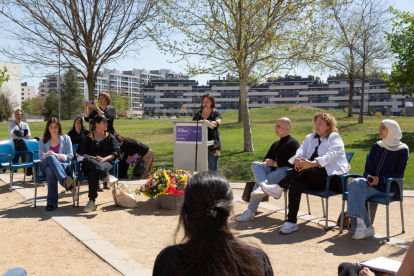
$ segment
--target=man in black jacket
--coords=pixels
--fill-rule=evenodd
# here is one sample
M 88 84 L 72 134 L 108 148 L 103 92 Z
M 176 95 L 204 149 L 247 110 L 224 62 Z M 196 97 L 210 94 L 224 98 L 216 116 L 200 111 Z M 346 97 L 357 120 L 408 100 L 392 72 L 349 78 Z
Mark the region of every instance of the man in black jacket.
M 262 198 L 267 195 L 260 189 L 260 184 L 277 184 L 285 175 L 285 170 L 294 167 L 288 161 L 291 157 L 295 155 L 296 151 L 299 147 L 298 141 L 290 136 L 291 122 L 287 117 L 277 119 L 275 127 L 276 135 L 280 137 L 281 139 L 273 143 L 262 162 L 257 161 L 252 163 L 252 170 L 256 180 L 256 182 L 248 207 L 249 208 L 236 218 L 237 221 L 249 221 L 255 219 L 255 213 Z M 279 197 L 280 199 L 281 191 L 280 193 Z

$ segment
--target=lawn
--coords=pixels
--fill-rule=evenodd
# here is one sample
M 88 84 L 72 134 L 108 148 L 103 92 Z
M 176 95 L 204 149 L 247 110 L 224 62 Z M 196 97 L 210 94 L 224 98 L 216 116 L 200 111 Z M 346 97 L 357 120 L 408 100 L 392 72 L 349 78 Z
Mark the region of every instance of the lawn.
M 264 108 L 254 109 L 250 111 L 251 128 L 253 137 L 254 151 L 249 153 L 243 152 L 243 128 L 241 123 L 237 123 L 237 112 L 223 113 L 223 122 L 220 128 L 220 133 L 222 141 L 222 150 L 219 162 L 219 170 L 232 182 L 243 182 L 254 179 L 250 167 L 252 161 L 261 160 L 273 142 L 278 139 L 274 131 L 274 125 L 277 118 L 284 116 L 291 118 L 292 124 L 291 135 L 302 143 L 306 135 L 312 132 L 312 117 L 319 109 L 295 105 L 278 105 Z M 151 147 L 155 153 L 154 168 L 160 167 L 171 168 L 173 164 L 173 130 L 171 121 L 167 119 L 118 119 L 113 123 L 117 133 L 136 139 Z M 346 152 L 356 151 L 351 163 L 351 173 L 363 173 L 366 155 L 369 151 L 373 143 L 379 140 L 377 128 L 384 118 L 370 117 L 364 117 L 364 124 L 358 124 L 358 117 L 347 118 L 347 113 L 340 111 L 330 112 L 337 119 L 339 132 L 345 144 Z M 413 117 L 399 117 L 394 119 L 401 125 L 403 133 L 402 141 L 412 149 L 414 145 Z M 414 189 L 414 174 L 410 162 L 405 172 L 405 189 Z M 42 136 L 45 128 L 45 122 L 40 123 L 30 123 L 32 136 Z M 8 139 L 7 127 L 8 123 L 0 123 L 0 139 Z M 74 121 L 62 121 L 63 132 L 67 134 Z M 414 157 L 410 151 L 410 161 Z

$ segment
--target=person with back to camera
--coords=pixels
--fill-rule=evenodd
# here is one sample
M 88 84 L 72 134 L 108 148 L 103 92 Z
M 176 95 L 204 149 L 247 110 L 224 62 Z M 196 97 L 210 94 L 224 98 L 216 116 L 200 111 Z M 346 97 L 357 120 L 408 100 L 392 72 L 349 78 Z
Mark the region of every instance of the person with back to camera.
M 136 140 L 129 137 L 123 137 L 122 135 L 116 134 L 115 136 L 116 140 L 120 143 L 121 157 L 119 164 L 119 178 L 123 178 L 128 179 L 127 172 L 130 164 L 126 162 L 128 160 L 136 162 L 141 159 L 145 162 L 145 170 L 142 175 L 138 175 L 138 165 L 135 165 L 131 179 L 146 179 L 149 177 L 153 162 L 154 158 L 154 154 L 152 150 L 146 145 Z M 133 156 L 138 154 L 139 158 L 133 161 Z
M 294 164 L 294 169 L 284 178 L 277 184 L 261 184 L 262 193 L 275 197 L 282 193 L 284 188 L 289 188 L 289 192 L 288 196 L 289 202 L 289 210 L 287 223 L 278 232 L 282 234 L 289 234 L 298 230 L 297 219 L 302 192 L 312 189 L 324 190 L 326 185 L 326 175 L 342 175 L 347 173 L 351 168 L 346 158 L 344 144 L 338 133 L 336 126 L 337 123 L 334 117 L 327 113 L 316 113 L 313 119 L 314 133 L 307 135 L 304 141 L 294 156 L 289 159 L 289 163 Z M 333 177 L 332 176 L 329 189 L 337 192 L 341 192 L 341 182 L 339 178 Z M 258 193 L 261 191 L 254 191 Z
M 85 121 L 90 123 L 91 125 L 93 118 L 97 115 L 103 115 L 107 118 L 109 119 L 108 122 L 108 126 L 107 130 L 110 134 L 115 135 L 115 130 L 113 124 L 116 117 L 116 111 L 114 107 L 108 106 L 111 102 L 110 96 L 109 94 L 105 92 L 101 92 L 98 97 L 98 102 L 100 106 L 100 107 L 97 106 L 95 102 L 84 101 L 84 108 L 85 106 L 84 115 L 84 119 Z M 88 107 L 93 108 L 92 112 L 88 115 Z
M 81 152 L 84 158 L 82 164 L 82 170 L 84 174 L 88 176 L 89 190 L 88 195 L 89 201 L 83 212 L 91 212 L 96 210 L 95 200 L 98 196 L 99 179 L 103 179 L 104 186 L 108 189 L 118 180 L 109 173 L 113 170 L 113 160 L 119 157 L 120 151 L 119 145 L 114 136 L 106 131 L 108 125 L 107 122 L 109 119 L 104 116 L 99 114 L 94 117 L 92 123 L 94 130 L 90 132 L 83 142 Z
M 15 118 L 15 122 L 10 123 L 8 127 L 10 138 L 12 138 L 15 146 L 15 151 L 24 151 L 28 150 L 27 146 L 22 138 L 29 139 L 31 135 L 29 127 L 27 123 L 21 121 L 24 115 L 24 111 L 21 109 L 16 109 L 14 113 Z M 32 169 L 33 168 L 29 167 L 25 169 L 26 173 L 26 177 L 32 175 Z M 30 159 L 29 158 L 27 154 L 23 154 L 21 157 L 22 162 L 26 162 Z
M 78 145 L 77 152 L 75 153 L 75 157 L 76 157 L 80 156 L 80 152 L 83 140 L 87 136 L 89 132 L 83 125 L 83 119 L 80 117 L 74 118 L 74 122 L 72 127 L 68 133 L 68 135 L 71 139 L 72 145 Z
M 263 162 L 256 161 L 252 163 L 252 170 L 256 180 L 256 182 L 249 202 L 248 209 L 236 218 L 237 221 L 249 221 L 255 219 L 255 213 L 257 210 L 261 200 L 265 195 L 261 190 L 260 185 L 265 184 L 275 184 L 285 177 L 285 170 L 294 166 L 287 161 L 297 152 L 295 151 L 299 148 L 299 144 L 297 140 L 290 136 L 291 122 L 288 118 L 284 117 L 277 120 L 275 126 L 276 135 L 281 139 L 273 143 L 265 157 L 263 158 Z M 276 198 L 280 198 L 281 194 Z
M 207 93 L 202 96 L 201 103 L 203 107 L 202 110 L 198 111 L 193 118 L 193 121 L 198 120 L 208 121 L 216 127 L 213 129 L 208 129 L 208 141 L 214 140 L 214 144 L 208 147 L 208 162 L 210 170 L 218 171 L 218 160 L 220 155 L 221 147 L 221 141 L 219 131 L 219 127 L 221 123 L 222 117 L 221 112 L 215 109 L 215 105 L 216 105 L 214 97 L 210 94 Z
M 224 275 L 247 275 L 252 276 L 273 275 L 273 271 L 267 255 L 260 249 L 247 245 L 236 238 L 231 232 L 228 225 L 228 219 L 234 206 L 232 190 L 226 178 L 216 171 L 196 173 L 189 181 L 185 189 L 184 202 L 182 206 L 178 225 L 175 236 L 179 233 L 180 227 L 184 227 L 183 243 L 167 247 L 160 252 L 156 259 L 153 270 L 153 276 L 180 275 L 195 275 L 199 276 Z
M 386 189 L 386 182 L 387 178 L 403 178 L 405 169 L 408 161 L 408 154 L 409 150 L 407 145 L 401 142 L 402 134 L 401 130 L 397 122 L 393 120 L 383 120 L 378 128 L 379 136 L 382 140 L 375 143 L 371 148 L 369 157 L 365 165 L 365 170 L 363 177 L 352 180 L 348 186 L 348 207 L 346 216 L 351 218 L 351 224 L 355 225 L 355 218 L 357 223 L 357 227 L 353 239 L 364 239 L 369 237 L 375 235 L 375 230 L 370 221 L 365 205 L 366 199 L 372 196 L 381 196 L 385 195 Z M 398 188 L 397 183 L 392 182 L 390 189 L 390 196 L 394 195 Z
M 70 190 L 75 195 L 77 190 L 71 175 L 70 163 L 73 159 L 72 143 L 71 142 L 70 137 L 62 133 L 62 128 L 58 119 L 54 117 L 48 119 L 44 134 L 39 143 L 39 150 L 38 154 L 41 161 L 40 168 L 41 173 L 46 176 L 48 190 L 46 211 L 54 211 L 58 206 L 58 190 L 57 183 L 59 182 L 66 190 Z M 47 157 L 46 154 L 50 154 Z

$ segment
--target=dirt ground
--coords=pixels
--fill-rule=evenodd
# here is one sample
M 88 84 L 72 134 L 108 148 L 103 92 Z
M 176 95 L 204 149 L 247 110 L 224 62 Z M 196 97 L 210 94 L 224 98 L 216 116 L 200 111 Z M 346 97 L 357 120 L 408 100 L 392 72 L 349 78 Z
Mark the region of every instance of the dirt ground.
M 236 235 L 244 241 L 259 247 L 267 253 L 271 261 L 275 275 L 337 275 L 337 267 L 342 262 L 358 262 L 382 256 L 402 261 L 406 250 L 373 240 L 353 241 L 349 233 L 340 235 L 336 230 L 326 232 L 315 224 L 299 219 L 299 231 L 290 235 L 279 235 L 278 230 L 284 223 L 284 215 L 261 208 L 255 220 L 248 222 L 235 222 L 234 217 L 247 209 L 247 204 L 239 202 L 235 204 L 232 226 Z M 114 275 L 119 273 L 103 261 L 46 215 L 40 208 L 34 209 L 32 204 L 15 191 L 10 193 L 5 183 L 0 182 L 0 257 L 0 275 L 14 267 L 23 267 L 28 271 L 28 275 Z M 102 237 L 148 269 L 152 269 L 157 254 L 165 247 L 174 243 L 173 239 L 178 220 L 178 211 L 156 209 L 155 200 L 151 200 L 142 195 L 136 197 L 139 206 L 133 209 L 115 208 L 110 190 L 99 193 L 97 200 L 97 211 L 87 214 L 81 212 L 87 201 L 87 186 L 81 187 L 80 208 L 72 208 L 72 197 L 68 194 L 60 195 L 59 208 Z M 414 198 L 404 198 L 405 234 L 401 234 L 401 226 L 399 204 L 392 204 L 390 209 L 391 219 L 391 236 L 406 241 L 412 241 L 414 234 L 414 223 L 412 219 L 414 211 Z M 385 206 L 379 206 L 374 224 L 377 233 L 386 234 Z M 329 219 L 336 220 L 339 215 L 341 206 L 340 197 L 330 198 Z M 321 203 L 319 198 L 309 197 L 313 216 L 322 216 Z M 283 209 L 284 201 L 271 199 L 270 203 Z M 39 198 L 47 195 L 47 187 L 38 187 Z M 303 197 L 300 212 L 307 212 L 305 197 Z M 236 196 L 241 196 L 243 190 L 233 190 Z M 140 185 L 130 185 L 131 190 L 135 190 Z M 33 189 L 33 183 L 26 186 Z

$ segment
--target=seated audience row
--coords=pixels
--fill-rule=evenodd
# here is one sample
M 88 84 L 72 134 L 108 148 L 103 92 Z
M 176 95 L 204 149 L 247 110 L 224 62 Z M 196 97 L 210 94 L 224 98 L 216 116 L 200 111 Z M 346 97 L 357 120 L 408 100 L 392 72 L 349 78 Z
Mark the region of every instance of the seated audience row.
M 290 136 L 291 123 L 288 118 L 279 118 L 276 123 L 276 133 L 281 139 L 273 144 L 262 162 L 253 162 L 252 168 L 256 183 L 247 210 L 237 217 L 236 221 L 249 221 L 254 219 L 260 200 L 268 194 L 278 200 L 285 189 L 289 188 L 289 210 L 287 223 L 278 231 L 282 234 L 289 234 L 298 230 L 297 217 L 302 193 L 310 189 L 325 189 L 326 176 L 340 176 L 348 173 L 351 167 L 346 159 L 344 144 L 338 132 L 337 123 L 334 117 L 326 113 L 318 113 L 313 117 L 314 133 L 307 135 L 302 145 L 298 149 L 298 142 Z M 408 159 L 408 146 L 401 142 L 402 133 L 398 123 L 392 120 L 383 120 L 378 129 L 381 140 L 372 146 L 363 177 L 354 179 L 349 185 L 348 206 L 347 216 L 357 221 L 357 227 L 353 239 L 363 239 L 374 235 L 375 231 L 369 220 L 365 205 L 365 200 L 372 196 L 385 194 L 385 183 L 387 178 L 394 177 L 403 177 Z M 341 193 L 342 191 L 341 181 L 339 177 L 332 177 L 329 189 Z M 392 183 L 391 193 L 395 192 L 397 183 Z M 291 167 L 295 168 L 285 176 L 285 170 Z

